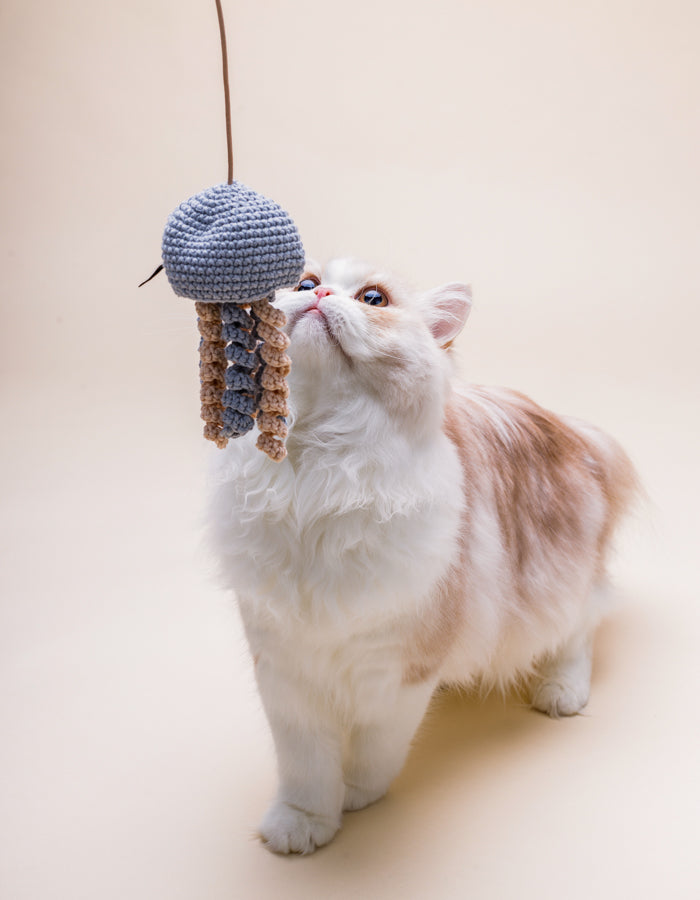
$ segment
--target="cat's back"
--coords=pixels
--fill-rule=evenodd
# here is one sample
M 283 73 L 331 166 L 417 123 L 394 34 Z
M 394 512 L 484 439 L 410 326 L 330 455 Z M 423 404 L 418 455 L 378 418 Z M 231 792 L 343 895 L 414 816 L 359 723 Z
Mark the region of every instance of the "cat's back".
M 477 385 L 460 385 L 453 393 L 446 410 L 445 431 L 459 452 L 463 467 L 486 469 L 496 476 L 515 484 L 533 481 L 540 485 L 562 478 L 587 480 L 591 477 L 600 481 L 611 478 L 621 483 L 634 478 L 632 465 L 618 443 L 602 430 L 584 421 L 547 410 L 525 395 L 507 388 Z
M 519 674 L 530 672 L 533 661 L 563 642 L 583 622 L 594 623 L 602 614 L 607 601 L 603 592 L 589 600 L 592 586 L 604 584 L 606 556 L 615 526 L 635 491 L 635 478 L 631 464 L 616 442 L 595 427 L 548 411 L 520 393 L 503 388 L 460 386 L 448 401 L 444 430 L 456 448 L 462 465 L 465 518 L 463 554 L 465 623 L 441 671 L 445 680 L 458 682 L 477 672 L 487 684 L 507 685 Z
M 515 566 L 520 570 L 542 556 L 542 548 L 590 549 L 593 543 L 599 544 L 601 556 L 617 519 L 628 505 L 636 489 L 636 478 L 631 463 L 617 443 L 602 431 L 587 423 L 546 410 L 524 395 L 504 387 L 460 386 L 453 395 L 446 411 L 445 430 L 461 457 L 467 505 L 489 504 L 497 518 L 499 529 Z

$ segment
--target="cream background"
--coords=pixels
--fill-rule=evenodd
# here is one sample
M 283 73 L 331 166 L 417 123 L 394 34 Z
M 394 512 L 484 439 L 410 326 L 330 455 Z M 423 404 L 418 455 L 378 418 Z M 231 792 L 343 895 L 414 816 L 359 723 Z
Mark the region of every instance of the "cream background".
M 400 3 L 395 0 L 225 2 L 231 53 L 237 177 L 288 207 L 314 257 L 350 252 L 391 265 L 421 286 L 460 278 L 473 282 L 476 306 L 457 350 L 470 379 L 514 385 L 554 409 L 590 418 L 618 435 L 637 463 L 650 495 L 649 507 L 624 539 L 616 570 L 621 605 L 598 641 L 592 700 L 585 716 L 557 723 L 508 703 L 451 696 L 438 701 L 402 775 L 384 803 L 348 817 L 336 842 L 310 859 L 272 858 L 252 840 L 253 829 L 275 787 L 272 749 L 232 604 L 214 585 L 198 538 L 207 447 L 199 435 L 195 320 L 190 304 L 173 296 L 163 276 L 139 291 L 134 286 L 156 266 L 164 217 L 183 198 L 226 177 L 217 24 L 213 3 L 155 0 L 104 3 L 4 1 L 0 22 L 2 114 L 2 533 L 0 894 L 10 900 L 287 898 L 688 898 L 698 896 L 698 641 L 698 515 L 699 261 L 700 13 L 695 2 L 650 0 Z

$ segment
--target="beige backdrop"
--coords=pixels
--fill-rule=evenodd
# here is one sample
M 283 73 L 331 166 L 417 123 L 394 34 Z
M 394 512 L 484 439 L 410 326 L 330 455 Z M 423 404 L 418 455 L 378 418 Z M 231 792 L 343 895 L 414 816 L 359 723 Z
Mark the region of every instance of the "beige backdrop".
M 698 896 L 698 641 L 698 518 L 699 258 L 700 14 L 695 0 L 401 2 L 397 0 L 224 2 L 230 38 L 237 177 L 289 208 L 313 257 L 354 253 L 394 267 L 421 286 L 461 278 L 474 283 L 475 310 L 457 349 L 469 379 L 513 385 L 561 411 L 588 417 L 615 432 L 636 460 L 650 495 L 649 507 L 624 540 L 616 567 L 620 608 L 599 635 L 591 703 L 585 716 L 556 723 L 510 703 L 447 696 L 437 704 L 389 798 L 370 810 L 349 816 L 337 841 L 312 858 L 285 860 L 264 853 L 252 832 L 274 788 L 274 758 L 233 605 L 214 585 L 199 540 L 206 447 L 198 423 L 196 332 L 192 304 L 173 296 L 163 276 L 139 291 L 135 285 L 158 264 L 161 231 L 168 212 L 188 195 L 226 178 L 218 38 L 213 0 L 122 0 L 116 2 L 5 0 L 0 16 L 2 116 L 2 549 L 2 738 L 0 742 L 0 894 L 13 900 L 217 900 L 227 898 L 689 898 Z

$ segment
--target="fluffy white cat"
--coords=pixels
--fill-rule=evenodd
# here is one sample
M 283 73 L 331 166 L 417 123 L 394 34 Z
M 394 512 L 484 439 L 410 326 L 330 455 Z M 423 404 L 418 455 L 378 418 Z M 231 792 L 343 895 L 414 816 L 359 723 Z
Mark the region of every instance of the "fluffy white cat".
M 212 536 L 228 585 L 236 591 L 262 698 L 275 741 L 280 790 L 259 831 L 272 851 L 307 853 L 331 840 L 341 825 L 342 810 L 359 809 L 381 798 L 402 766 L 415 731 L 438 683 L 529 684 L 533 707 L 554 716 L 576 714 L 588 700 L 593 632 L 605 609 L 605 561 L 613 529 L 635 490 L 635 476 L 627 457 L 611 439 L 589 425 L 553 415 L 517 393 L 460 384 L 454 374 L 448 348 L 467 320 L 471 302 L 469 288 L 455 283 L 417 296 L 392 279 L 355 262 L 340 260 L 324 270 L 310 265 L 296 290 L 278 294 L 277 303 L 287 314 L 292 362 L 288 457 L 278 465 L 257 450 L 250 434 L 217 453 L 210 517 Z

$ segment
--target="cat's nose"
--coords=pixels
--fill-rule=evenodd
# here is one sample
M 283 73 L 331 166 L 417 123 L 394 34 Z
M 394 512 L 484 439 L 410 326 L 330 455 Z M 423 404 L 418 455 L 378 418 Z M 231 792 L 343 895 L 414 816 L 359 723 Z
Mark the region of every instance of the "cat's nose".
M 333 290 L 327 287 L 319 286 L 315 289 L 315 293 L 318 299 L 322 299 L 322 298 L 333 294 Z

